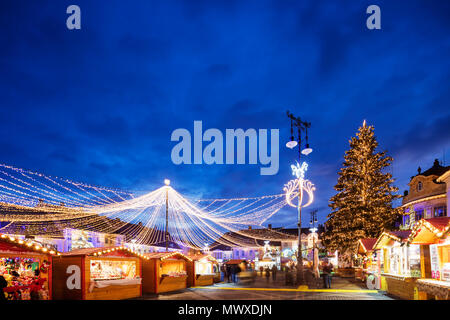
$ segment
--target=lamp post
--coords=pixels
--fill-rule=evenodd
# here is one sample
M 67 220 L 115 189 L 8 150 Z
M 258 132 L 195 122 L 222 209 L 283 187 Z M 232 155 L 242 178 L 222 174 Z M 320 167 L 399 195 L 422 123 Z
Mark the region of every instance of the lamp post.
M 165 233 L 165 238 L 166 252 L 168 252 L 168 193 L 169 189 L 170 181 L 169 179 L 165 179 L 164 182 L 166 186 L 166 216 Z
M 298 145 L 299 149 L 299 153 L 298 157 L 299 163 L 302 154 L 307 155 L 312 152 L 312 149 L 309 147 L 307 129 L 311 127 L 311 123 L 307 122 L 301 120 L 300 117 L 296 117 L 291 113 L 287 110 L 287 115 L 291 122 L 291 136 L 290 141 L 286 143 L 286 147 L 292 149 Z M 299 184 L 299 190 L 297 210 L 298 210 L 298 241 L 297 264 L 297 284 L 302 284 L 304 279 L 303 278 L 303 264 L 302 253 L 301 230 L 301 213 L 302 191 L 301 189 L 303 185 Z M 301 132 L 306 131 L 306 148 L 302 150 Z M 297 129 L 298 135 L 298 141 L 294 141 L 294 125 Z
M 313 234 L 313 272 L 317 266 L 315 264 L 315 253 L 316 248 L 315 237 L 315 232 L 317 231 L 317 227 L 316 229 L 314 224 L 318 222 L 317 218 L 317 214 L 318 210 L 316 209 L 317 210 L 312 210 L 310 213 L 311 216 L 310 225 L 312 225 L 312 229 L 311 227 L 310 230 Z

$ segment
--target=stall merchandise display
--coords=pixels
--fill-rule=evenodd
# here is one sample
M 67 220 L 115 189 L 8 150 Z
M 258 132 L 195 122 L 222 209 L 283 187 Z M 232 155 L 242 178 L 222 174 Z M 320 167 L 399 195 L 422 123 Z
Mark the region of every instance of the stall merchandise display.
M 187 274 L 185 264 L 186 263 L 182 260 L 178 260 L 166 259 L 160 266 L 160 273 L 162 277 L 179 277 L 186 276 Z
M 208 261 L 204 261 L 200 260 L 195 262 L 196 266 L 196 274 L 205 275 L 212 275 L 214 274 L 213 270 L 213 266 L 212 262 Z
M 51 280 L 52 266 L 52 256 L 61 254 L 54 250 L 39 243 L 33 241 L 21 239 L 12 235 L 0 234 L 0 274 L 5 281 L 2 285 L 7 285 L 0 289 L 0 294 L 9 300 L 49 300 L 52 296 L 52 284 Z
M 22 258 L 16 257 L 14 258 L 0 258 L 0 275 L 3 276 L 7 283 L 7 287 L 3 289 L 3 293 L 8 300 L 31 300 L 32 298 L 36 300 L 48 300 L 48 292 L 43 285 L 47 281 L 39 276 L 41 271 L 39 260 L 34 258 Z M 48 264 L 48 261 L 43 261 L 43 264 Z
M 96 281 L 101 280 L 113 280 L 135 278 L 136 276 L 136 261 L 99 260 L 91 260 L 90 263 L 91 263 L 90 268 L 91 279 Z
M 141 272 L 142 260 L 146 259 L 141 254 L 124 247 L 107 247 L 105 248 L 86 248 L 73 250 L 65 253 L 52 261 L 54 265 L 53 272 L 54 283 L 53 290 L 53 297 L 57 300 L 117 300 L 135 298 L 141 295 L 142 281 L 142 276 Z M 74 275 L 79 277 L 78 283 Z
M 142 272 L 142 289 L 144 293 L 158 293 L 175 291 L 183 289 L 187 287 L 187 281 L 188 277 L 187 268 L 187 263 L 191 263 L 192 259 L 179 252 L 154 252 L 144 254 L 145 260 L 143 261 Z

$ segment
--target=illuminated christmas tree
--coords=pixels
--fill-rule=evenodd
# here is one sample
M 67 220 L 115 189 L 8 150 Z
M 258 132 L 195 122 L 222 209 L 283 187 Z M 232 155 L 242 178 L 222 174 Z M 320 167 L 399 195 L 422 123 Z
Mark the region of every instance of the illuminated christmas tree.
M 393 194 L 399 190 L 393 186 L 394 179 L 385 169 L 391 165 L 393 159 L 384 152 L 376 152 L 378 144 L 374 135 L 374 127 L 366 125 L 365 120 L 363 126 L 359 128 L 356 137 L 352 137 L 350 141 L 350 149 L 345 152 L 344 160 L 335 189 L 338 193 L 331 198 L 329 206 L 333 209 L 329 215 L 323 240 L 328 249 L 343 252 L 350 252 L 354 250 L 358 240 L 362 238 L 371 238 L 378 237 L 385 228 L 390 229 L 399 216 L 399 210 L 392 207 L 393 200 L 401 196 Z

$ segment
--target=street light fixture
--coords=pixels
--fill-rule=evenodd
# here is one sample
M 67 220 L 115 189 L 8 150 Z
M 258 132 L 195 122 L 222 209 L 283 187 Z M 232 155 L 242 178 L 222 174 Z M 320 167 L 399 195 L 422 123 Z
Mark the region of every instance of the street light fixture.
M 292 140 L 286 143 L 286 147 L 290 148 L 291 149 L 292 149 L 297 146 L 298 143 L 296 142 L 298 141 Z
M 289 140 L 286 144 L 286 147 L 292 149 L 297 146 L 298 142 L 294 140 L 293 129 L 293 120 L 291 117 L 291 133 L 290 142 Z M 288 115 L 289 117 L 289 112 Z
M 309 155 L 313 150 L 313 149 L 309 147 L 309 144 L 306 144 L 306 148 L 302 150 L 302 152 L 301 153 L 305 155 Z

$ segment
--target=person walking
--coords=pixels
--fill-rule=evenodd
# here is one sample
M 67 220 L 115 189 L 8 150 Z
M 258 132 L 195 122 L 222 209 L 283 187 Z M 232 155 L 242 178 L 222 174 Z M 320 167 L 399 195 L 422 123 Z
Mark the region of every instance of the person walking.
M 239 281 L 239 274 L 242 270 L 240 266 L 239 268 L 239 265 L 237 265 L 235 271 L 235 283 L 237 284 Z
M 333 270 L 333 269 L 332 265 L 329 264 L 327 260 L 324 262 L 323 269 L 323 274 L 324 284 L 324 288 L 331 288 L 331 274 Z
M 274 264 L 272 267 L 272 279 L 274 283 L 276 281 L 277 269 L 276 265 Z
M 232 282 L 235 283 L 236 281 L 237 268 L 236 265 L 232 265 L 231 270 L 232 278 Z
M 270 275 L 270 271 L 269 267 L 266 267 L 265 271 L 266 283 L 269 283 Z
M 7 287 L 7 282 L 3 276 L 1 274 L 0 277 L 0 301 L 5 300 L 7 300 L 5 296 L 4 290 L 3 289 Z
M 224 264 L 223 263 L 220 267 L 221 275 L 221 281 L 225 281 L 226 277 L 226 268 Z
M 263 272 L 264 270 L 263 266 L 261 266 L 259 267 L 261 278 L 263 276 Z
M 226 265 L 226 274 L 227 282 L 229 283 L 232 281 L 230 280 L 232 275 L 231 274 L 231 265 Z

